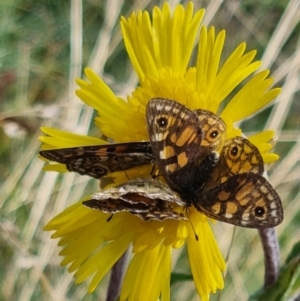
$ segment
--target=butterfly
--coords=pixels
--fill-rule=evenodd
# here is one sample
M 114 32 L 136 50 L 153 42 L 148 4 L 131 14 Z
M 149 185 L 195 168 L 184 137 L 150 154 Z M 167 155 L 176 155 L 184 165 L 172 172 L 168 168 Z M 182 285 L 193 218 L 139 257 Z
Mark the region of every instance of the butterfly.
M 195 113 L 184 106 L 171 100 L 157 98 L 150 100 L 146 108 L 146 117 L 152 151 L 160 172 L 170 188 L 179 194 L 186 207 L 193 205 L 197 209 L 209 217 L 235 225 L 244 227 L 255 228 L 273 227 L 281 223 L 283 219 L 283 211 L 280 198 L 275 190 L 262 175 L 264 170 L 263 161 L 258 149 L 244 137 L 236 137 L 228 140 L 222 145 L 223 138 L 216 141 L 212 148 L 208 142 L 208 148 L 203 147 L 203 137 L 208 137 L 202 133 L 204 126 L 200 124 Z M 209 138 L 214 139 L 217 134 L 213 131 Z M 206 124 L 211 124 L 211 119 L 205 119 Z
M 83 202 L 85 206 L 105 212 L 113 214 L 122 211 L 128 211 L 146 220 L 183 219 L 182 213 L 175 212 L 171 203 L 175 204 L 183 205 L 178 197 L 178 195 L 161 183 L 145 180 L 146 182 L 136 180 L 120 186 L 92 194 L 91 199 Z M 124 170 L 138 166 L 152 163 L 154 159 L 151 146 L 149 141 L 137 142 L 92 146 L 47 150 L 41 151 L 40 155 L 50 160 L 65 164 L 69 171 L 73 171 L 96 178 L 100 178 L 111 172 Z M 225 136 L 226 124 L 218 117 L 209 111 L 199 109 L 195 111 L 197 128 L 201 125 L 202 141 L 201 145 L 203 158 L 210 154 L 211 162 L 216 163 L 216 155 L 215 151 L 219 150 L 225 141 Z
M 181 202 L 179 197 L 165 185 L 159 181 L 150 179 L 135 179 L 117 187 L 110 188 L 93 194 L 89 200 L 83 201 L 83 205 L 89 208 L 100 210 L 105 213 L 116 214 L 114 213 L 127 211 L 139 217 L 145 221 L 152 220 L 162 221 L 167 219 L 182 220 L 186 219 L 183 213 L 174 210 L 174 204 L 180 204 Z
M 197 114 L 198 111 L 192 111 L 179 103 L 165 99 L 152 99 L 148 104 L 146 111 L 146 116 L 151 146 L 155 162 L 157 165 L 161 174 L 171 189 L 179 193 L 184 199 L 188 199 L 195 189 L 200 189 L 207 180 L 214 169 L 219 159 L 219 155 L 225 142 L 226 126 L 222 120 L 212 113 L 199 121 Z M 188 195 L 185 198 L 184 194 Z
M 208 111 L 202 110 L 192 111 L 174 101 L 163 99 L 154 99 L 149 102 L 146 115 L 147 119 L 150 141 L 105 145 L 49 150 L 39 152 L 43 157 L 66 165 L 69 170 L 99 178 L 111 172 L 125 170 L 130 168 L 155 162 L 158 166 L 161 174 L 171 188 L 179 193 L 185 206 L 193 205 L 208 216 L 236 225 L 255 228 L 272 227 L 280 223 L 284 217 L 280 199 L 276 192 L 268 182 L 262 177 L 263 169 L 263 162 L 259 152 L 248 140 L 241 137 L 237 137 L 226 141 L 226 126 L 222 119 Z M 117 206 L 132 213 L 140 211 L 138 202 L 133 202 L 128 205 L 128 201 L 120 200 Z M 100 207 L 108 212 L 113 212 L 111 204 L 107 201 L 107 209 Z M 178 203 L 178 197 L 173 202 Z M 168 199 L 174 199 L 170 195 Z
M 140 142 L 133 142 L 79 147 L 43 150 L 39 152 L 41 156 L 49 160 L 64 164 L 69 171 L 77 172 L 82 175 L 87 175 L 97 179 L 99 179 L 108 174 L 114 172 L 127 170 L 136 167 L 155 163 L 150 141 L 142 141 Z M 213 150 L 218 146 L 223 145 L 225 141 L 225 137 L 221 134 L 225 133 L 226 127 L 225 123 L 218 117 L 214 114 L 205 110 L 197 110 L 195 113 L 198 119 L 198 123 L 202 128 L 202 132 L 207 134 L 202 141 L 203 155 L 207 156 L 207 153 L 211 153 L 212 161 L 215 161 Z M 213 141 L 209 141 L 209 137 L 213 135 L 219 136 Z M 206 122 L 207 119 L 211 120 L 211 125 Z

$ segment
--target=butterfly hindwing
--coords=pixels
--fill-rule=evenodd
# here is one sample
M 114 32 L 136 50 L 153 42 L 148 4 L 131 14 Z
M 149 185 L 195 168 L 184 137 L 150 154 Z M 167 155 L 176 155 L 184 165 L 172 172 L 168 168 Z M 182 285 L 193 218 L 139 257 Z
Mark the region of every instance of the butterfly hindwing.
M 204 191 L 199 198 L 199 201 L 194 203 L 195 207 L 200 211 L 212 218 L 235 225 L 243 227 L 256 228 L 264 228 L 273 227 L 281 223 L 283 219 L 283 212 L 280 198 L 276 192 L 266 179 L 260 175 L 250 172 L 248 173 L 244 173 L 233 176 L 223 183 L 211 189 Z
M 249 172 L 256 173 L 262 175 L 264 171 L 264 165 L 263 160 L 258 149 L 247 139 L 242 137 L 238 136 L 227 140 L 224 145 L 217 164 L 214 169 L 208 182 L 205 187 L 205 189 L 208 189 L 226 181 L 231 177 L 237 174 L 245 173 Z
M 100 210 L 106 213 L 114 214 L 114 213 L 127 211 L 137 216 L 146 221 L 149 220 L 158 220 L 160 221 L 170 219 L 180 220 L 185 219 L 184 214 L 174 210 L 173 205 L 181 202 L 177 195 L 160 182 L 149 180 L 141 180 L 139 181 L 135 180 L 122 185 L 98 192 L 92 195 L 90 200 L 84 201 L 83 205 L 90 208 Z
M 242 227 L 258 228 L 273 227 L 281 223 L 283 216 L 283 211 L 280 198 L 276 192 L 268 182 L 262 175 L 264 170 L 263 160 L 258 149 L 248 140 L 242 137 L 236 137 L 226 141 L 221 153 L 219 160 L 209 180 L 202 191 L 198 191 L 198 196 L 194 199 L 193 203 L 196 208 L 212 218 Z

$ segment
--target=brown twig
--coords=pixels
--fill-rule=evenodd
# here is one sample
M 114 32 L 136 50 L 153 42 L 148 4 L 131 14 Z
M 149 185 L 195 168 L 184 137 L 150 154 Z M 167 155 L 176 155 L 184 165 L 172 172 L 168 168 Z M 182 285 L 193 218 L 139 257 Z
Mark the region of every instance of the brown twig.
M 264 287 L 266 288 L 274 284 L 276 281 L 278 277 L 279 271 L 279 247 L 277 237 L 274 228 L 268 228 L 264 229 L 260 229 L 258 230 L 262 243 L 264 254 L 265 268 L 265 272 Z
M 116 263 L 113 267 L 111 272 L 108 289 L 106 299 L 106 301 L 115 301 L 119 298 L 122 283 L 126 265 L 129 251 L 127 250 L 122 256 Z

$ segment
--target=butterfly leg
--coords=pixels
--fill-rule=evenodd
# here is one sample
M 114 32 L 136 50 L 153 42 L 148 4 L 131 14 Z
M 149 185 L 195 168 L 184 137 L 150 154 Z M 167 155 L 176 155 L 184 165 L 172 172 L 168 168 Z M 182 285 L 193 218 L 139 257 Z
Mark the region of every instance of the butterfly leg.
M 107 222 L 110 222 L 114 215 L 115 214 L 111 214 L 107 219 Z

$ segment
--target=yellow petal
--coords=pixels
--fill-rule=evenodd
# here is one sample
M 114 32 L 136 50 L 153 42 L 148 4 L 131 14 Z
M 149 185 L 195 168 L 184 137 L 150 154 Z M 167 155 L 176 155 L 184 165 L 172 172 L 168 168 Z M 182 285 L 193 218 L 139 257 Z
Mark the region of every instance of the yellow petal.
M 225 270 L 226 266 L 222 256 L 215 240 L 208 222 L 196 223 L 200 219 L 196 215 L 201 213 L 193 212 L 191 214 L 191 222 L 195 225 L 199 225 L 195 228 L 199 239 L 197 242 L 194 235 L 190 235 L 187 239 L 187 250 L 188 252 L 191 270 L 198 293 L 203 301 L 209 301 L 209 293 L 214 293 L 218 289 L 222 289 L 224 286 L 223 278 L 221 272 Z
M 259 144 L 268 142 L 272 140 L 273 140 L 274 136 L 275 136 L 275 132 L 272 130 L 267 130 L 253 135 L 248 137 L 248 140 L 255 145 L 259 145 Z
M 231 100 L 225 108 L 223 112 L 221 113 L 221 117 L 225 119 L 230 117 L 234 122 L 238 121 L 251 115 L 255 112 L 259 110 L 267 104 L 276 97 L 280 93 L 281 89 L 278 88 L 267 91 L 274 80 L 266 77 L 270 74 L 268 70 L 264 70 L 251 78 L 247 83 Z
M 75 274 L 76 279 L 76 283 L 82 283 L 86 278 L 95 273 L 91 282 L 88 289 L 90 293 L 94 291 L 99 283 L 112 267 L 125 252 L 128 248 L 130 244 L 132 237 L 132 233 L 126 233 L 114 241 L 106 245 L 99 250 L 87 259 L 87 261 L 82 264 Z
M 169 300 L 169 292 L 171 265 L 171 247 L 166 247 L 161 244 L 150 250 L 145 250 L 134 255 L 134 257 L 130 263 L 125 276 L 123 286 L 121 293 L 120 300 L 157 300 L 161 293 L 164 297 L 164 300 Z
M 42 127 L 41 131 L 48 136 L 42 136 L 38 139 L 45 144 L 41 146 L 43 150 L 49 149 L 74 147 L 81 146 L 96 145 L 103 144 L 107 144 L 107 141 L 97 138 L 89 136 L 76 134 L 54 128 Z
M 148 12 L 143 12 L 133 13 L 128 20 L 121 18 L 121 27 L 124 40 L 125 46 L 134 68 L 141 82 L 143 82 L 146 76 L 154 78 L 158 78 L 160 68 L 172 68 L 173 72 L 185 73 L 188 63 L 189 63 L 197 32 L 204 14 L 204 10 L 199 10 L 193 15 L 194 6 L 192 2 L 189 2 L 185 10 L 182 5 L 177 5 L 172 16 L 170 10 L 169 4 L 166 2 L 161 10 L 156 6 L 153 10 L 153 16 L 152 25 Z
M 43 168 L 44 171 L 53 171 L 63 173 L 69 172 L 69 171 L 64 164 L 47 164 L 49 165 L 45 165 Z
M 198 47 L 198 51 L 196 67 L 197 76 L 196 81 L 196 88 L 200 93 L 204 93 L 208 97 L 212 94 L 212 90 L 214 86 L 218 70 L 225 39 L 225 32 L 224 30 L 219 33 L 215 39 L 215 31 L 213 27 L 210 28 L 209 32 L 207 32 L 207 28 L 204 26 L 201 27 L 200 39 Z
M 267 130 L 248 137 L 249 141 L 255 145 L 261 153 L 263 160 L 265 164 L 270 163 L 271 163 L 278 160 L 279 156 L 276 154 L 272 153 L 268 153 L 274 146 L 274 142 L 275 132 L 271 130 Z
M 270 154 L 262 154 L 262 156 L 264 163 L 271 163 L 276 161 L 280 158 L 277 154 L 273 153 L 268 153 Z

